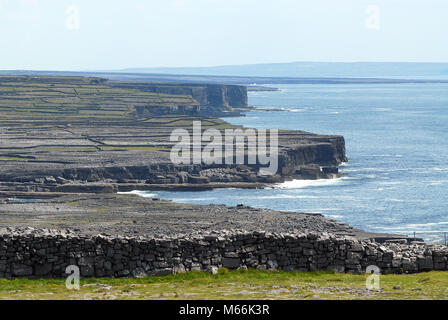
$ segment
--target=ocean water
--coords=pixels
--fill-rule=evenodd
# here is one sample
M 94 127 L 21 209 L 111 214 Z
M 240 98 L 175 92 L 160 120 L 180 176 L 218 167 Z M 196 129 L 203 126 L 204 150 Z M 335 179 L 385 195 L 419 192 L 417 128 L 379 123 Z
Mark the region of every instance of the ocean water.
M 242 204 L 259 207 L 301 212 L 319 212 L 328 217 L 368 231 L 410 234 L 414 232 L 441 231 L 448 230 L 448 84 L 317 85 L 276 85 L 282 91 L 274 92 L 258 92 L 249 94 L 249 101 L 252 106 L 277 109 L 281 111 L 250 111 L 243 117 L 225 119 L 229 122 L 257 128 L 295 129 L 324 134 L 339 134 L 345 137 L 349 162 L 340 168 L 345 177 L 336 180 L 293 181 L 262 190 L 223 189 L 203 192 L 148 192 L 148 196 L 155 196 L 181 202 L 202 204 L 213 203 L 232 205 Z M 421 236 L 426 239 L 437 239 L 440 235 L 426 234 Z

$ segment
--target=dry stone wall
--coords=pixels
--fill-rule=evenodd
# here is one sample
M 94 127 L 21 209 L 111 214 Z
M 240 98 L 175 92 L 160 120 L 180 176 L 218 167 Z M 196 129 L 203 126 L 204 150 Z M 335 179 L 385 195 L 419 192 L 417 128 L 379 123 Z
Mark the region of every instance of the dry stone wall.
M 292 271 L 335 270 L 339 272 L 364 272 L 368 265 L 377 265 L 383 273 L 409 273 L 433 270 L 447 270 L 448 250 L 446 246 L 417 243 L 412 244 L 396 243 L 381 244 L 370 241 L 361 241 L 351 238 L 340 238 L 330 234 L 299 233 L 291 234 L 277 234 L 261 232 L 223 231 L 216 233 L 181 236 L 171 238 L 149 239 L 142 237 L 115 237 L 103 235 L 90 236 L 76 234 L 70 231 L 26 228 L 7 228 L 0 231 L 0 277 L 10 278 L 15 277 L 66 277 L 65 270 L 70 264 L 79 266 L 82 277 L 137 277 L 153 275 L 161 275 L 194 270 L 216 272 L 218 268 L 249 268 Z

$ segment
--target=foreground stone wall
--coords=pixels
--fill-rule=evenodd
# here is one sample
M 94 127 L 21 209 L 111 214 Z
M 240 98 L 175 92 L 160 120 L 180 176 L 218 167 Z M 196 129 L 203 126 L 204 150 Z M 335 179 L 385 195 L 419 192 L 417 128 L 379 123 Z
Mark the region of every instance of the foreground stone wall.
M 339 272 L 364 272 L 367 266 L 374 265 L 379 267 L 383 273 L 394 273 L 417 272 L 433 270 L 447 270 L 448 250 L 446 246 L 421 244 L 399 244 L 395 243 L 383 244 L 367 241 L 358 241 L 352 238 L 337 238 L 329 234 L 275 234 L 260 232 L 247 233 L 235 231 L 224 231 L 214 234 L 180 236 L 175 238 L 153 239 L 121 237 L 77 235 L 69 231 L 39 230 L 31 228 L 19 229 L 6 228 L 0 231 L 0 277 L 66 277 L 65 270 L 68 265 L 79 265 L 82 277 L 136 277 L 148 275 L 161 275 L 196 270 L 214 272 L 222 266 L 230 269 L 241 268 L 249 268 L 292 271 L 335 270 Z

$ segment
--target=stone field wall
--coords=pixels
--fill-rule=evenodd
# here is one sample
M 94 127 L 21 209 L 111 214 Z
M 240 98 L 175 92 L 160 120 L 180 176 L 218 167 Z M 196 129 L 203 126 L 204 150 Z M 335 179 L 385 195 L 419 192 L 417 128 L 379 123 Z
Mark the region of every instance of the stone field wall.
M 295 234 L 276 234 L 260 232 L 224 231 L 212 234 L 181 236 L 174 238 L 148 239 L 141 237 L 132 238 L 101 235 L 92 236 L 80 235 L 67 231 L 26 228 L 17 229 L 7 228 L 0 231 L 0 277 L 6 278 L 21 277 L 66 277 L 65 270 L 70 264 L 79 266 L 82 277 L 137 277 L 153 275 L 163 275 L 194 270 L 200 270 L 214 273 L 220 268 L 225 267 L 230 269 L 249 268 L 292 271 L 335 270 L 339 272 L 365 272 L 366 266 L 377 265 L 383 273 L 408 273 L 435 270 L 447 270 L 448 250 L 446 246 L 417 243 L 410 244 L 396 243 L 379 244 L 371 241 L 361 241 L 351 238 L 338 238 L 328 234 L 299 233 Z

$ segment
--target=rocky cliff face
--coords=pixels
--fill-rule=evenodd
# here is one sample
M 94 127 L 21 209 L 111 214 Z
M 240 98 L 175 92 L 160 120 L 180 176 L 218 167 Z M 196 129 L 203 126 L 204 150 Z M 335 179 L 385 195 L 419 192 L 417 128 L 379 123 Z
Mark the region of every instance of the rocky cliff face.
M 279 167 L 282 171 L 282 174 L 289 175 L 293 174 L 298 168 L 309 165 L 318 165 L 318 167 L 336 167 L 341 163 L 347 161 L 345 146 L 345 139 L 341 136 L 317 136 L 307 144 L 288 145 L 280 155 L 279 158 Z
M 116 159 L 116 165 L 102 166 L 81 164 L 75 167 L 71 165 L 54 165 L 50 168 L 39 165 L 33 166 L 21 167 L 19 171 L 11 169 L 0 173 L 0 181 L 11 183 L 5 186 L 8 190 L 25 191 L 81 192 L 110 193 L 123 189 L 120 185 L 132 184 L 131 189 L 143 189 L 156 186 L 169 189 L 183 188 L 187 185 L 193 186 L 213 186 L 217 183 L 225 184 L 230 187 L 244 183 L 256 185 L 282 182 L 290 178 L 307 179 L 333 178 L 338 176 L 338 165 L 345 160 L 345 145 L 344 138 L 339 136 L 323 136 L 313 135 L 308 137 L 308 143 L 287 145 L 281 148 L 279 152 L 277 174 L 270 176 L 264 176 L 259 173 L 260 165 L 207 165 L 203 164 L 189 165 L 174 165 L 167 159 L 160 158 L 160 162 L 149 165 L 145 157 L 133 165 L 125 162 L 121 163 Z M 280 138 L 281 143 L 288 144 L 288 138 Z M 319 141 L 311 143 L 313 137 Z M 137 154 L 133 153 L 135 159 Z
M 247 89 L 245 86 L 209 84 L 196 84 L 174 83 L 140 82 L 133 82 L 111 81 L 107 84 L 114 87 L 130 89 L 137 89 L 143 91 L 163 94 L 186 95 L 192 96 L 200 105 L 202 109 L 211 110 L 209 109 L 228 110 L 232 108 L 243 108 L 248 106 Z

